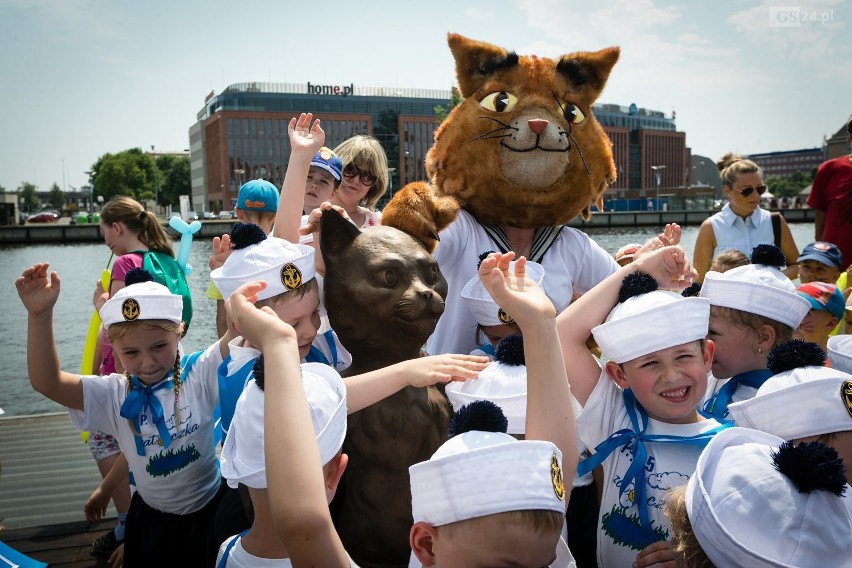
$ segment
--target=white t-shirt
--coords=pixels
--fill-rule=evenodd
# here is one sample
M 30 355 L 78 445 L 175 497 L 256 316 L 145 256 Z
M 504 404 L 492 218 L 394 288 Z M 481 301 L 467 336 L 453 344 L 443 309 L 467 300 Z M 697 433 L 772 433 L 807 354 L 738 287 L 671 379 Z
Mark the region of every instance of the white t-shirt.
M 226 564 L 221 568 L 289 568 L 293 565 L 289 558 L 270 559 L 257 557 L 250 554 L 242 547 L 240 535 L 234 535 L 223 542 L 219 550 L 215 566 L 218 568 L 229 543 L 233 540 L 237 539 L 229 552 Z M 350 567 L 354 568 L 358 568 L 356 564 L 350 559 Z
M 603 463 L 603 490 L 598 524 L 597 551 L 598 563 L 601 568 L 620 568 L 632 566 L 641 547 L 630 530 L 634 523 L 638 526 L 638 509 L 634 501 L 634 490 L 629 490 L 619 497 L 621 483 L 632 461 L 632 453 L 625 448 L 613 452 Z M 649 520 L 662 540 L 671 540 L 670 526 L 663 512 L 666 493 L 669 489 L 685 484 L 695 469 L 702 446 L 650 442 L 645 444 L 647 451 L 645 495 Z M 602 369 L 598 383 L 577 420 L 579 436 L 591 451 L 617 431 L 632 428 L 622 396 L 622 391 Z M 671 424 L 649 419 L 647 434 L 660 435 L 693 436 L 720 426 L 715 420 L 705 420 L 692 424 Z
M 445 299 L 445 309 L 432 336 L 428 340 L 426 350 L 431 355 L 450 353 L 469 353 L 477 347 L 475 336 L 476 322 L 460 295 L 465 284 L 477 274 L 477 267 L 480 254 L 487 251 L 497 251 L 498 247 L 483 229 L 467 211 L 461 210 L 456 219 L 440 233 L 440 241 L 433 255 L 448 283 L 448 293 Z M 619 268 L 612 257 L 584 233 L 569 227 L 564 227 L 550 248 L 539 262 L 546 271 L 542 287 L 554 303 L 558 311 L 562 311 L 570 302 L 575 289 L 583 294 Z
M 172 387 L 153 391 L 163 408 L 165 421 L 172 439 L 169 449 L 162 446 L 156 425 L 149 418 L 148 409 L 143 410 L 140 420 L 141 439 L 144 445 L 145 456 L 138 455 L 134 434 L 128 420 L 120 416 L 120 409 L 127 396 L 127 380 L 121 373 L 104 376 L 83 376 L 84 411 L 69 410 L 72 424 L 80 430 L 100 430 L 115 437 L 133 472 L 137 490 L 146 504 L 162 512 L 181 515 L 198 511 L 214 497 L 220 487 L 220 476 L 213 435 L 213 414 L 219 399 L 217 368 L 222 362 L 218 343 L 214 343 L 198 357 L 182 384 L 179 400 L 180 425 L 175 424 L 174 402 L 175 398 Z

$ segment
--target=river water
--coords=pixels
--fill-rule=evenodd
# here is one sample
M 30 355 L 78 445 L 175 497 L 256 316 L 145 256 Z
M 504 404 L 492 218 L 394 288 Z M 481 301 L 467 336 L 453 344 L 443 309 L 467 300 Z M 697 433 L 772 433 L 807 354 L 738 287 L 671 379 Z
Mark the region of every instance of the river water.
M 37 262 L 48 261 L 61 278 L 61 292 L 54 314 L 54 331 L 61 368 L 71 372 L 79 371 L 86 330 L 93 310 L 91 300 L 95 284 L 109 260 L 109 251 L 104 244 L 80 244 L 65 245 L 0 246 L 0 296 L 4 329 L 0 337 L 0 348 L 5 355 L 0 360 L 0 406 L 7 416 L 13 416 L 62 411 L 64 408 L 33 391 L 26 376 L 26 312 L 17 296 L 13 282 L 25 268 Z M 215 341 L 215 302 L 206 298 L 206 289 L 209 282 L 207 259 L 211 251 L 211 240 L 206 239 L 193 242 L 188 263 L 197 269 L 187 278 L 193 298 L 192 325 L 183 340 L 184 348 L 188 353 L 205 347 Z M 652 227 L 610 229 L 589 229 L 589 235 L 611 254 L 628 242 L 644 242 L 659 230 Z M 790 226 L 799 251 L 813 240 L 813 223 L 795 223 Z M 681 245 L 689 254 L 693 250 L 698 227 L 684 227 Z

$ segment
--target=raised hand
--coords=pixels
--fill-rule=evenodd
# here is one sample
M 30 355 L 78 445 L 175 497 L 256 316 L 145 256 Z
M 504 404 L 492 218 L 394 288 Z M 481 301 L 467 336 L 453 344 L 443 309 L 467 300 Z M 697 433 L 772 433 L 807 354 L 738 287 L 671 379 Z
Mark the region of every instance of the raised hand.
M 526 261 L 525 257 L 520 257 L 514 265 L 514 270 L 510 270 L 510 263 L 514 258 L 514 252 L 504 253 L 492 253 L 481 262 L 479 270 L 479 277 L 485 287 L 500 307 L 518 323 L 522 330 L 528 324 L 536 322 L 544 318 L 554 318 L 556 314 L 555 308 L 552 302 L 538 285 L 526 275 L 525 267 Z
M 634 261 L 639 257 L 645 254 L 666 246 L 675 246 L 679 245 L 681 238 L 681 227 L 676 223 L 670 223 L 665 226 L 663 232 L 650 239 L 640 247 L 634 255 Z
M 351 219 L 343 207 L 327 202 L 323 202 L 320 206 L 312 211 L 309 215 L 305 224 L 299 228 L 298 233 L 301 235 L 306 235 L 311 234 L 320 230 L 320 225 L 323 211 L 330 209 L 334 209 L 336 211 L 347 220 Z
M 679 246 L 666 246 L 650 252 L 635 260 L 630 266 L 654 277 L 661 289 L 682 289 L 690 286 L 698 274 L 691 264 L 685 252 Z
M 266 283 L 262 281 L 245 284 L 234 291 L 225 303 L 229 321 L 236 332 L 253 344 L 259 346 L 262 352 L 265 344 L 284 339 L 296 340 L 296 334 L 292 326 L 280 319 L 270 307 L 266 306 L 259 309 L 253 304 L 257 301 L 257 294 L 266 287 Z
M 57 301 L 60 291 L 60 280 L 58 275 L 55 271 L 48 274 L 49 262 L 36 264 L 24 270 L 21 277 L 16 280 L 15 284 L 19 296 L 30 316 L 38 316 L 49 314 Z
M 325 144 L 325 134 L 321 127 L 319 119 L 313 120 L 313 115 L 310 113 L 303 113 L 297 118 L 292 118 L 288 125 L 288 134 L 292 152 L 296 154 L 302 154 L 313 156 Z
M 230 236 L 228 233 L 222 235 L 222 237 L 214 237 L 212 249 L 213 253 L 208 258 L 208 265 L 211 271 L 222 266 L 225 262 L 232 252 Z

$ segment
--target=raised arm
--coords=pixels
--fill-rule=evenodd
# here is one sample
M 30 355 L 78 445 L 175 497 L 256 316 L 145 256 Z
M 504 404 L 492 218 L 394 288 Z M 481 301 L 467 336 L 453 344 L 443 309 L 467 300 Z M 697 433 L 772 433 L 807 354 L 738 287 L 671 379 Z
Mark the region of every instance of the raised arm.
M 274 522 L 279 537 L 289 551 L 293 566 L 349 567 L 349 559 L 334 528 L 328 507 L 319 452 L 301 377 L 297 337 L 293 328 L 278 318 L 270 308 L 257 309 L 252 305 L 257 293 L 265 287 L 265 283 L 251 283 L 236 290 L 226 303 L 229 315 L 239 333 L 260 349 L 264 357 L 264 446 L 269 498 Z
M 620 288 L 625 276 L 633 272 L 642 271 L 654 277 L 662 289 L 681 289 L 693 283 L 695 274 L 683 250 L 674 246 L 667 246 L 645 254 L 611 275 L 570 305 L 557 316 L 557 328 L 570 384 L 574 396 L 583 407 L 595 387 L 600 375 L 598 360 L 587 350 L 586 341 L 594 327 L 604 322 L 609 313 L 617 303 Z
M 562 451 L 564 471 L 574 471 L 577 465 L 578 451 L 572 400 L 556 328 L 556 311 L 551 301 L 534 281 L 525 276 L 525 260 L 522 256 L 515 264 L 512 272 L 508 266 L 515 253 L 493 253 L 480 263 L 479 276 L 483 284 L 498 305 L 515 320 L 522 332 L 527 375 L 527 401 L 525 435 L 526 439 L 551 441 Z
M 351 414 L 394 394 L 406 386 L 423 387 L 451 381 L 463 381 L 477 378 L 479 372 L 487 366 L 489 361 L 488 357 L 457 354 L 445 354 L 412 359 L 370 372 L 345 378 L 347 397 L 347 412 Z
M 68 408 L 83 410 L 83 388 L 81 376 L 61 371 L 54 339 L 52 320 L 54 307 L 60 293 L 60 279 L 56 272 L 48 273 L 49 263 L 39 263 L 26 269 L 15 283 L 18 294 L 28 313 L 27 344 L 28 373 L 31 384 L 36 391 L 48 398 Z
M 298 119 L 292 118 L 289 123 L 288 130 L 291 151 L 283 184 L 273 231 L 273 235 L 293 243 L 299 243 L 299 235 L 298 230 L 301 223 L 301 217 L 304 204 L 305 187 L 311 160 L 314 155 L 324 145 L 325 135 L 320 125 L 319 119 L 313 121 L 313 115 L 309 113 L 302 113 Z

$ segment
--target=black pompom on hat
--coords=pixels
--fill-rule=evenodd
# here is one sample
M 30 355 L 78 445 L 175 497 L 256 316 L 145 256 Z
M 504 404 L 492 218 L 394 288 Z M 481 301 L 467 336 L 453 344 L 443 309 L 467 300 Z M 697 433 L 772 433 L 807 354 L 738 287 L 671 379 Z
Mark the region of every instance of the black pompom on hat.
M 233 226 L 230 234 L 232 247 L 235 250 L 246 248 L 264 241 L 267 237 L 266 233 L 257 224 L 237 222 Z
M 776 246 L 768 244 L 762 244 L 755 247 L 752 251 L 750 259 L 752 264 L 759 264 L 767 266 L 772 266 L 781 269 L 786 266 L 786 259 L 782 251 Z
M 500 340 L 495 350 L 495 360 L 504 364 L 516 366 L 525 365 L 524 347 L 522 334 L 507 336 Z
M 826 353 L 818 344 L 801 340 L 796 339 L 777 345 L 770 350 L 767 359 L 767 367 L 774 375 L 799 368 L 811 366 L 823 366 L 826 359 Z
M 129 286 L 137 283 L 154 281 L 152 275 L 146 270 L 140 267 L 132 269 L 126 273 L 124 281 L 126 286 Z
M 460 408 L 453 415 L 450 420 L 448 432 L 449 438 L 471 431 L 479 431 L 507 433 L 508 421 L 500 407 L 488 400 L 479 400 L 466 405 Z
M 642 272 L 633 272 L 624 278 L 619 292 L 618 303 L 624 303 L 627 299 L 655 291 L 659 288 L 655 279 L 651 276 Z
M 801 493 L 810 493 L 816 490 L 823 490 L 842 498 L 845 491 L 846 479 L 843 460 L 839 456 L 835 449 L 817 441 L 794 444 L 788 441 L 783 443 L 778 449 L 771 454 L 774 468 L 789 478 Z

